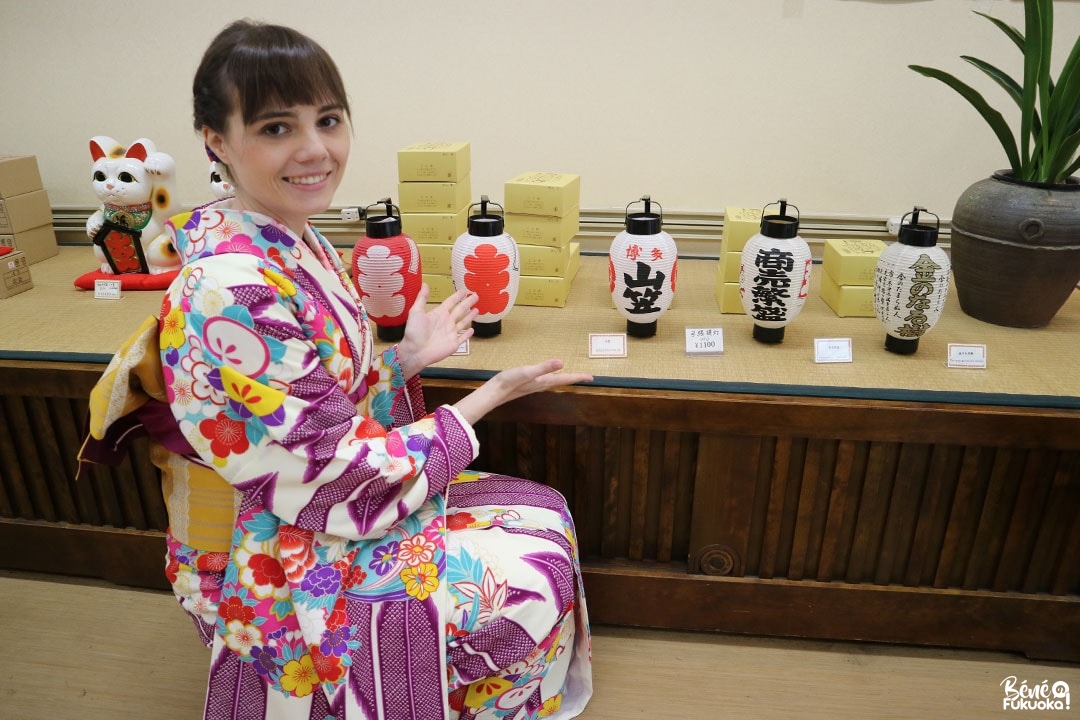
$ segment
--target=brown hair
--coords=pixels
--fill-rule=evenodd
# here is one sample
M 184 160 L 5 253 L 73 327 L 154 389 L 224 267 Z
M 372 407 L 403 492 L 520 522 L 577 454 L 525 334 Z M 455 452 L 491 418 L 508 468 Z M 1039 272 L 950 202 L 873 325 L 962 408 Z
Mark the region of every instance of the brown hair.
M 248 124 L 263 110 L 272 106 L 306 104 L 340 104 L 348 117 L 349 107 L 340 73 L 330 55 L 318 44 L 298 31 L 283 26 L 240 20 L 230 24 L 217 35 L 205 52 L 193 81 L 194 123 L 197 132 L 206 127 L 217 132 L 225 132 L 227 118 L 234 108 L 239 108 L 244 123 Z

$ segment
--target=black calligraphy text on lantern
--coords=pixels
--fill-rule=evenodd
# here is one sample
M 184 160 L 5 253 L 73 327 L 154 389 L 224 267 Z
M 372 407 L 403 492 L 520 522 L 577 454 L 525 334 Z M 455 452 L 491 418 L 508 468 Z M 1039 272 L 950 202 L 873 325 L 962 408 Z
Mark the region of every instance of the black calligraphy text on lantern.
M 754 259 L 754 264 L 758 269 L 751 292 L 753 303 L 753 318 L 760 320 L 784 321 L 786 315 L 786 300 L 790 298 L 791 279 L 790 274 L 794 266 L 793 253 L 774 248 L 764 249 L 759 250 Z
M 929 321 L 925 312 L 931 305 L 931 301 L 935 293 L 935 284 L 937 280 L 935 272 L 942 267 L 936 263 L 926 254 L 921 254 L 910 267 L 914 272 L 914 277 L 908 293 L 908 301 L 905 307 L 911 311 L 904 319 L 905 323 L 898 331 L 899 337 L 914 338 L 920 338 L 929 328 Z
M 623 274 L 626 287 L 623 294 L 633 305 L 625 310 L 632 314 L 646 314 L 660 311 L 655 305 L 661 296 L 665 274 L 661 271 L 657 271 L 655 276 L 651 276 L 652 268 L 647 263 L 637 260 L 637 278 L 632 278 L 628 272 Z

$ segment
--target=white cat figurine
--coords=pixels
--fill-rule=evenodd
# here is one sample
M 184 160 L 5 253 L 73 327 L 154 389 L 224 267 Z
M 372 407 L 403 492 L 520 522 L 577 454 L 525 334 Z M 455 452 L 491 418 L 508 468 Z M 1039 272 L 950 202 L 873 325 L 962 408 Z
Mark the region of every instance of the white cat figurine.
M 93 188 L 102 205 L 87 221 L 87 234 L 94 242 L 94 253 L 101 264 L 100 271 L 107 274 L 140 273 L 159 274 L 179 269 L 180 256 L 164 231 L 165 221 L 183 209 L 175 198 L 175 162 L 170 155 L 157 151 L 153 142 L 146 138 L 139 139 L 126 148 L 110 137 L 96 136 L 89 141 L 93 164 Z
M 234 195 L 233 187 L 226 174 L 223 173 L 217 162 L 211 160 L 209 173 L 211 189 L 216 199 L 222 199 Z

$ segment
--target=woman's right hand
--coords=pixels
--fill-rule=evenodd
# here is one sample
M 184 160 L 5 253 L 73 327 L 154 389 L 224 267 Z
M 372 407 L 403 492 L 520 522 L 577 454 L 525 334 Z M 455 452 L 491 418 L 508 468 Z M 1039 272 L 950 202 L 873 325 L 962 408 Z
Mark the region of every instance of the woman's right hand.
M 586 373 L 562 373 L 563 361 L 556 359 L 551 359 L 533 365 L 519 366 L 502 371 L 454 405 L 468 423 L 474 424 L 484 417 L 487 413 L 507 402 L 533 393 L 582 382 L 592 382 L 593 376 Z

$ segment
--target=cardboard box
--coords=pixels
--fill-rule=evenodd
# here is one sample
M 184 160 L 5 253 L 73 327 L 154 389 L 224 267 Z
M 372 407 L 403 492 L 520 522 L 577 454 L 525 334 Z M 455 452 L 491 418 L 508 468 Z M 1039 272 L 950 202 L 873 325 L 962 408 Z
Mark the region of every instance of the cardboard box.
M 723 283 L 738 283 L 741 264 L 741 252 L 725 252 L 720 255 L 718 266 L 719 281 Z
M 25 291 L 31 289 L 33 285 L 28 262 L 24 253 L 20 251 L 14 251 L 0 256 L 0 299 L 7 298 Z
M 29 193 L 43 188 L 35 156 L 24 156 L 0 155 L 0 198 Z
M 521 276 L 545 276 L 564 277 L 580 252 L 580 243 L 574 242 L 562 247 L 551 247 L 518 243 L 520 262 Z
M 452 277 L 449 274 L 445 275 L 422 273 L 422 280 L 429 285 L 430 290 L 429 299 L 429 303 L 437 303 L 441 302 L 451 295 L 455 290 Z
M 457 213 L 461 208 L 470 206 L 471 190 L 470 178 L 466 176 L 463 180 L 456 182 L 398 182 L 398 205 L 401 213 Z
M 59 251 L 53 226 L 51 223 L 40 227 L 14 234 L 0 234 L 0 247 L 13 247 L 25 253 L 27 264 L 33 264 L 57 255 Z M 92 251 L 88 249 L 88 261 L 92 265 L 96 262 L 93 258 Z
M 580 207 L 580 176 L 575 174 L 542 172 L 526 172 L 505 183 L 504 194 L 505 212 L 514 213 L 563 217 Z
M 10 235 L 45 225 L 51 225 L 53 221 L 50 203 L 45 189 L 40 189 L 32 192 L 0 198 L 0 235 Z
M 458 182 L 468 177 L 471 169 L 470 146 L 469 142 L 436 142 L 432 143 L 416 143 L 398 151 L 398 181 L 445 182 Z
M 741 252 L 750 238 L 759 232 L 763 212 L 761 208 L 751 208 L 729 207 L 725 208 L 721 244 L 721 252 Z
M 575 207 L 563 216 L 547 215 L 536 215 L 506 212 L 504 216 L 504 228 L 519 244 L 565 248 L 578 233 L 580 228 L 580 209 Z
M 453 244 L 426 244 L 416 243 L 421 259 L 421 266 L 423 274 L 444 275 L 452 275 L 451 261 Z
M 458 237 L 467 230 L 467 218 L 470 206 L 466 205 L 456 212 L 446 213 L 401 213 L 402 226 L 403 232 L 409 236 L 417 243 L 436 244 L 453 244 Z
M 827 305 L 840 317 L 876 317 L 873 301 L 874 289 L 872 285 L 839 285 L 828 273 L 823 272 L 821 276 L 820 295 Z
M 884 242 L 877 240 L 843 239 L 829 239 L 824 242 L 823 261 L 823 270 L 829 274 L 838 286 L 865 286 L 874 284 L 877 263 L 881 252 L 887 247 Z
M 518 293 L 514 305 L 552 307 L 564 307 L 571 289 L 573 280 L 580 266 L 580 253 L 574 253 L 571 257 L 571 262 L 564 277 L 534 276 L 521 276 L 519 281 Z
M 718 281 L 715 288 L 715 293 L 719 308 L 721 313 L 730 314 L 745 314 L 739 293 L 739 282 L 721 282 L 718 277 Z

